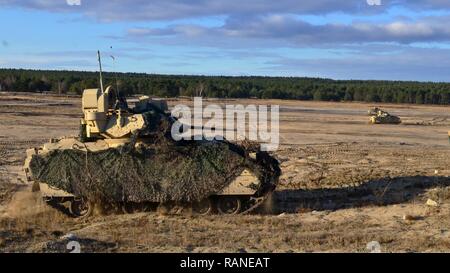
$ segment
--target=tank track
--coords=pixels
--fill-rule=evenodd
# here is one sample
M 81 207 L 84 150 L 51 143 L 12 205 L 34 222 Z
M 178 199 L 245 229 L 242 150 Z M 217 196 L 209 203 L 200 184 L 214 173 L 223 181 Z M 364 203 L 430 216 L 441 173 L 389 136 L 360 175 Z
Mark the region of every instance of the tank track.
M 180 214 L 188 212 L 197 215 L 209 215 L 213 214 L 224 215 L 244 215 L 254 213 L 258 210 L 271 195 L 277 186 L 273 185 L 262 189 L 254 196 L 237 196 L 215 195 L 210 196 L 206 199 L 210 201 L 211 209 L 206 213 L 198 213 L 193 210 L 193 203 L 178 204 L 147 202 L 138 203 L 130 202 L 101 204 L 101 211 L 107 214 L 118 214 L 122 213 L 129 214 L 143 212 L 160 212 L 161 214 L 160 208 L 164 208 L 164 214 Z M 44 201 L 50 206 L 71 217 L 78 218 L 86 218 L 92 216 L 94 209 L 100 204 L 87 203 L 89 207 L 85 213 L 80 212 L 74 204 L 79 206 L 81 201 L 78 197 L 43 197 Z M 239 207 L 237 211 L 222 211 L 218 208 L 219 204 L 219 200 L 229 198 L 239 201 Z M 40 191 L 39 184 L 32 180 L 28 183 L 32 184 L 32 191 L 36 192 Z
M 235 213 L 229 213 L 219 212 L 215 206 L 212 211 L 206 214 L 198 213 L 192 211 L 192 206 L 189 204 L 182 204 L 170 205 L 170 208 L 165 208 L 166 214 L 179 214 L 187 212 L 198 215 L 212 215 L 216 214 L 221 215 L 245 215 L 258 212 L 256 211 L 261 207 L 271 194 L 273 192 L 268 192 L 267 194 L 259 197 L 251 197 L 242 203 L 241 207 L 242 209 Z M 108 204 L 108 207 L 103 207 L 101 211 L 111 214 L 123 213 L 128 214 L 144 212 L 160 212 L 160 206 L 167 206 L 168 204 L 145 202 L 143 203 L 130 203 Z M 69 216 L 76 218 L 86 218 L 92 215 L 90 210 L 88 215 L 81 214 L 73 209 L 72 203 L 78 202 L 76 198 L 72 197 L 59 197 L 50 199 L 44 198 L 44 201 L 50 206 Z M 215 196 L 211 198 L 218 198 Z

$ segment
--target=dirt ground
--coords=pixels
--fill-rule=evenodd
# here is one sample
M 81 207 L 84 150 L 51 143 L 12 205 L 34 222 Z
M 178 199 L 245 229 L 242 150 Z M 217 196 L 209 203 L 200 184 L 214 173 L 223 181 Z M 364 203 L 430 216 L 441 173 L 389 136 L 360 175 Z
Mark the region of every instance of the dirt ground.
M 155 212 L 96 216 L 86 220 L 74 219 L 45 205 L 37 193 L 32 193 L 24 181 L 21 170 L 26 148 L 39 146 L 50 138 L 77 134 L 80 115 L 80 99 L 39 95 L 0 93 L 0 252 L 67 252 L 67 242 L 75 240 L 79 242 L 82 252 L 368 252 L 368 243 L 377 241 L 382 252 L 450 252 L 450 147 L 447 132 L 450 128 L 450 107 L 439 106 L 389 105 L 267 100 L 243 100 L 211 101 L 223 104 L 280 104 L 280 120 L 281 148 L 273 154 L 281 163 L 283 173 L 278 188 L 265 205 L 270 211 L 250 215 L 224 216 L 160 215 Z M 404 122 L 400 125 L 368 125 L 367 109 L 374 106 L 380 106 L 393 114 L 401 116 Z M 435 201 L 435 206 L 426 205 L 428 199 Z M 179 101 L 169 101 L 172 106 Z

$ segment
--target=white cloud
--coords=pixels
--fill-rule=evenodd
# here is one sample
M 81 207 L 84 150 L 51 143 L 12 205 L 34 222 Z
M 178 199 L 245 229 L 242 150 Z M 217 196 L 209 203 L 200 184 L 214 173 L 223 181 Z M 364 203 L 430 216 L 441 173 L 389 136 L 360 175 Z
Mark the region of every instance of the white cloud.
M 264 15 L 277 13 L 282 14 L 323 14 L 336 13 L 357 14 L 379 14 L 394 6 L 398 6 L 415 9 L 420 11 L 427 10 L 450 9 L 450 1 L 446 0 L 329 0 L 279 0 L 275 2 L 268 0 L 191 0 L 151 0 L 91 0 L 87 1 L 75 0 L 0 0 L 1 5 L 20 7 L 57 12 L 76 12 L 101 21 L 139 21 L 168 20 L 214 16 L 235 16 L 239 15 L 246 16 Z
M 450 42 L 450 29 L 446 26 L 450 25 L 450 17 L 426 18 L 417 22 L 396 20 L 385 23 L 361 22 L 349 24 L 330 24 L 315 25 L 299 19 L 290 15 L 269 15 L 256 17 L 230 17 L 222 27 L 210 27 L 190 25 L 174 25 L 163 28 L 147 28 L 129 29 L 128 38 L 133 40 L 158 39 L 163 42 L 178 42 L 182 44 L 189 37 L 190 42 L 205 45 L 215 45 L 219 47 L 224 46 L 224 40 L 239 47 L 239 40 L 243 46 L 248 44 L 272 46 L 275 44 L 293 47 L 372 43 L 380 42 L 406 44 L 418 42 Z
M 239 0 L 195 0 L 191 1 L 183 0 L 154 0 L 150 1 L 144 0 L 90 0 L 84 2 L 75 11 L 102 21 L 133 21 L 166 20 L 223 15 L 227 16 L 232 15 L 257 15 L 273 13 L 320 14 L 325 14 L 333 12 L 359 13 L 363 12 L 381 12 L 381 9 L 373 9 L 363 2 L 367 0 L 316 0 L 312 1 L 286 0 L 279 0 L 275 2 L 268 0 L 247 0 L 243 1 Z M 82 0 L 0 0 L 0 4 L 11 6 L 16 6 L 35 9 L 58 12 L 75 12 L 74 10 L 70 4 L 80 5 Z M 394 2 L 394 0 L 385 0 L 386 3 Z
M 81 4 L 81 0 L 66 0 L 66 3 L 70 6 L 80 6 Z
M 366 0 L 367 4 L 371 6 L 378 6 L 382 5 L 382 1 L 380 0 Z

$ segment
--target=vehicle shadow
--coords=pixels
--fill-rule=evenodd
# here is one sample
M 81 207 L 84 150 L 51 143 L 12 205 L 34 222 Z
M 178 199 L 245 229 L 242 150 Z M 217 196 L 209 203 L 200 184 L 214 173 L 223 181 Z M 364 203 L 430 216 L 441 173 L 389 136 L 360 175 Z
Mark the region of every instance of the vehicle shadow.
M 434 188 L 442 188 L 450 186 L 450 177 L 438 176 L 410 176 L 406 177 L 388 178 L 370 181 L 354 187 L 302 190 L 282 190 L 274 192 L 272 197 L 273 213 L 293 213 L 301 211 L 310 211 L 337 210 L 347 208 L 354 208 L 368 206 L 381 206 L 405 203 L 415 200 L 426 200 L 424 193 L 428 190 Z M 450 196 L 444 196 L 444 198 L 450 198 Z

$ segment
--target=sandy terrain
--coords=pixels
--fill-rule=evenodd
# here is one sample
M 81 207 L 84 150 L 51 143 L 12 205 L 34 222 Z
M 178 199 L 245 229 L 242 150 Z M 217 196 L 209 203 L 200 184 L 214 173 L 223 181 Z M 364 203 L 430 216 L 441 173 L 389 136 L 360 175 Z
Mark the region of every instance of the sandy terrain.
M 374 104 L 282 101 L 229 100 L 221 103 L 262 104 L 280 104 L 281 148 L 273 154 L 280 160 L 283 173 L 278 188 L 266 205 L 271 211 L 251 215 L 202 217 L 187 215 L 162 216 L 156 213 L 118 214 L 96 216 L 87 220 L 73 219 L 43 204 L 38 194 L 30 192 L 22 177 L 21 168 L 27 147 L 39 146 L 52 137 L 77 134 L 80 111 L 80 99 L 34 95 L 0 93 L 0 252 L 39 252 L 66 251 L 67 242 L 75 238 L 80 242 L 82 251 L 121 252 L 245 252 L 320 252 L 324 251 L 365 252 L 369 242 L 378 241 L 383 252 L 450 252 L 450 148 L 447 133 L 450 128 L 450 107 L 405 105 L 376 105 L 402 117 L 404 125 L 368 125 L 366 112 Z M 430 198 L 437 202 L 438 206 L 428 206 L 424 203 Z M 66 234 L 73 234 L 74 238 L 67 238 Z M 173 106 L 178 101 L 169 101 Z

